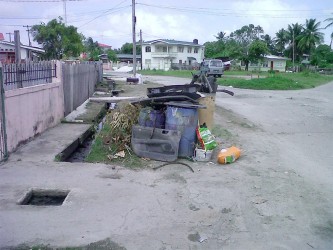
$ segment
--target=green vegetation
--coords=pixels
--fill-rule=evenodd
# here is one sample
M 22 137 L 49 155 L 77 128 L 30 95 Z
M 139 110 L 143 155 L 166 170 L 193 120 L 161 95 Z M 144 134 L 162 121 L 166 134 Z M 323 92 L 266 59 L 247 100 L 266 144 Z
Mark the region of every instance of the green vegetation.
M 83 35 L 80 33 L 78 33 L 77 28 L 71 25 L 67 26 L 62 22 L 62 18 L 59 17 L 59 20 L 55 19 L 51 20 L 47 24 L 43 23 L 36 25 L 32 26 L 31 33 L 32 31 L 33 40 L 37 42 L 42 45 L 45 50 L 44 58 L 49 59 L 59 59 L 71 57 L 77 57 L 85 49 L 82 43 Z
M 192 70 L 194 71 L 188 70 L 171 70 L 167 71 L 161 70 L 142 70 L 137 73 L 139 73 L 143 75 L 152 75 L 169 76 L 182 77 L 192 79 L 192 75 L 191 72 L 194 73 L 198 70 Z
M 218 79 L 218 84 L 224 86 L 232 86 L 236 88 L 240 88 L 262 90 L 291 90 L 311 88 L 333 81 L 333 76 L 326 76 L 315 73 L 304 72 L 302 73 L 285 73 L 271 74 L 265 78 L 255 78 L 248 80 L 240 78 L 226 78 Z
M 128 103 L 119 103 L 119 109 L 116 109 L 106 115 L 105 122 L 101 131 L 95 135 L 96 137 L 89 154 L 86 158 L 86 161 L 91 162 L 118 163 L 130 168 L 136 168 L 143 167 L 143 161 L 137 156 L 134 153 L 131 149 L 131 142 L 132 126 L 137 123 L 140 110 L 140 107 L 135 106 Z
M 89 154 L 84 161 L 91 162 L 98 162 L 118 164 L 122 164 L 126 167 L 133 168 L 139 168 L 143 166 L 142 160 L 132 152 L 130 148 L 125 148 L 125 156 L 123 159 L 122 157 L 114 158 L 114 155 L 119 152 L 119 145 L 115 143 L 111 143 L 109 139 L 110 134 L 112 134 L 111 128 L 110 124 L 105 123 L 100 132 L 96 134 L 96 137 L 92 146 L 91 150 Z
M 299 73 L 276 73 L 260 72 L 238 71 L 225 71 L 225 75 L 217 80 L 218 84 L 224 86 L 232 86 L 236 88 L 254 89 L 261 90 L 291 90 L 311 88 L 333 81 L 333 76 L 329 76 L 321 75 L 317 73 L 311 73 L 307 71 Z M 174 70 L 167 71 L 159 70 L 144 70 L 139 72 L 144 75 L 154 75 L 171 76 L 189 78 L 189 82 L 192 77 L 191 72 L 195 73 L 197 71 L 181 70 L 180 71 Z M 252 79 L 238 78 L 232 76 L 252 76 Z M 260 77 L 258 80 L 258 75 Z

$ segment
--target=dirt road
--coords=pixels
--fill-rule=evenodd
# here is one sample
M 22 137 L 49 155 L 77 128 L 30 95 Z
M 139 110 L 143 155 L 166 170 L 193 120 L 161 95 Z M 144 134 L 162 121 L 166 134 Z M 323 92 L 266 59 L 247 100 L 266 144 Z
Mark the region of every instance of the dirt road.
M 237 143 L 244 151 L 243 159 L 236 165 L 229 165 L 245 172 L 239 175 L 234 175 L 235 180 L 233 192 L 238 192 L 241 202 L 236 205 L 239 214 L 233 219 L 244 231 L 235 245 L 236 249 L 240 246 L 247 246 L 240 242 L 247 238 L 253 242 L 267 242 L 268 249 L 276 248 L 281 249 L 330 249 L 333 245 L 333 115 L 333 83 L 313 89 L 298 91 L 259 91 L 236 89 L 232 89 L 235 93 L 234 97 L 221 93 L 217 93 L 216 102 L 217 107 L 216 125 L 229 130 L 234 137 L 226 141 L 226 144 Z M 161 77 L 163 84 L 175 82 L 174 78 L 169 79 Z

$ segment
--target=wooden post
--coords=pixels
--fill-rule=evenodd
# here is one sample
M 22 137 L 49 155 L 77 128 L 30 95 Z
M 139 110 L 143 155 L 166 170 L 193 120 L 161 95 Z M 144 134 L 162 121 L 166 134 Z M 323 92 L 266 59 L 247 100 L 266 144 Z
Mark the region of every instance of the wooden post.
M 20 70 L 21 56 L 20 38 L 20 35 L 19 30 L 15 30 L 14 32 L 15 46 L 15 56 L 16 70 L 16 74 L 17 86 L 18 88 L 22 88 L 23 87 L 22 83 Z

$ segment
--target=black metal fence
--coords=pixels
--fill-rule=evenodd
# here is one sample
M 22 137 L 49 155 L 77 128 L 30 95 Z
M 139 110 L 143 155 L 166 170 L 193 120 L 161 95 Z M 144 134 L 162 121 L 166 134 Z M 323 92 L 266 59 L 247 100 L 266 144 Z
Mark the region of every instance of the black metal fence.
M 2 64 L 3 81 L 4 91 L 9 90 L 26 87 L 43 84 L 52 83 L 52 77 L 56 77 L 57 72 L 56 63 L 55 61 L 44 61 L 35 63 L 36 62 L 17 64 Z

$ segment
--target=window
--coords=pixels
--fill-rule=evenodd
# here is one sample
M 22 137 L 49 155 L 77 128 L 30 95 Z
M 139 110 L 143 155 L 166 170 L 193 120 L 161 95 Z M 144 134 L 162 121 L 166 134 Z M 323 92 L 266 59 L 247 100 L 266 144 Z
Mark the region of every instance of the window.
M 198 53 L 198 48 L 194 48 L 194 53 Z
M 192 53 L 192 48 L 190 47 L 188 47 L 187 51 L 188 53 Z
M 179 64 L 182 64 L 182 60 L 179 60 Z
M 262 65 L 263 67 L 268 68 L 268 61 L 264 61 Z
M 151 52 L 151 47 L 150 46 L 146 46 L 145 48 L 145 52 Z
M 178 48 L 178 52 L 183 53 L 184 49 L 184 47 L 180 46 Z
M 167 52 L 167 47 L 163 47 L 163 52 Z

